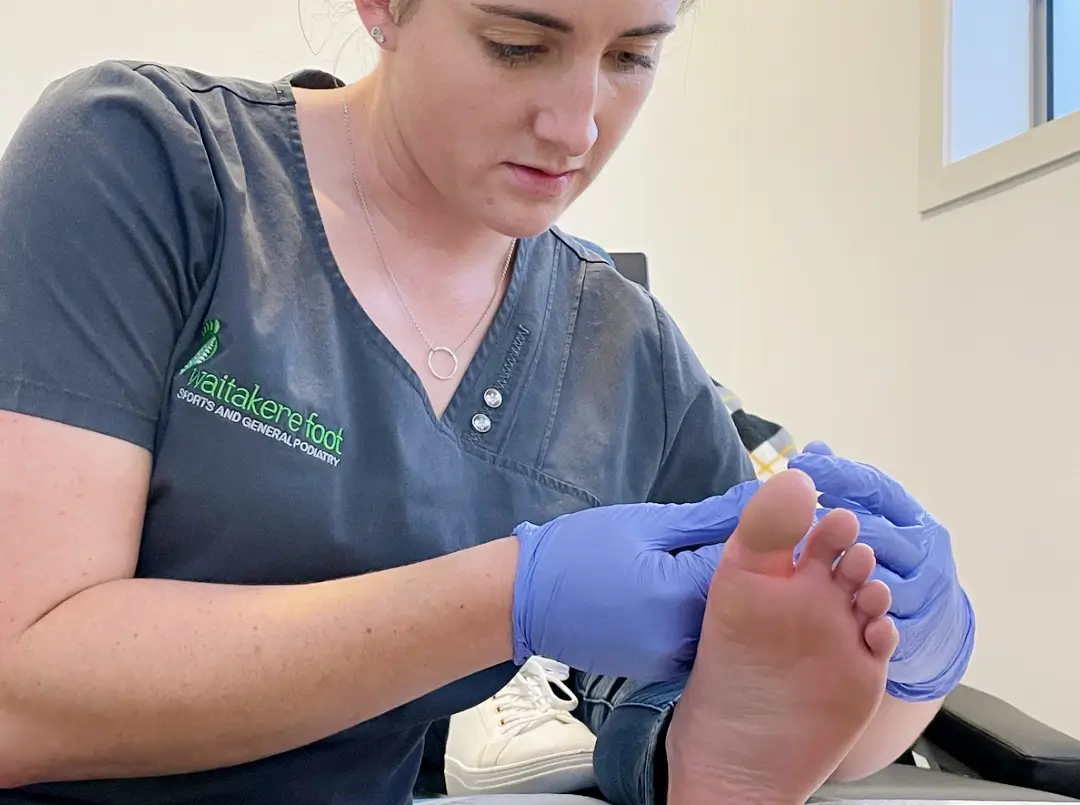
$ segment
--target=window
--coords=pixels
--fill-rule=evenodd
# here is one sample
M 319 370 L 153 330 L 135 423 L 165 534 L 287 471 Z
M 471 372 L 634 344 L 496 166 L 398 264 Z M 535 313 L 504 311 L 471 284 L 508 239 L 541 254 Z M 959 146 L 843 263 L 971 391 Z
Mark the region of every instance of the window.
M 920 209 L 927 211 L 1027 177 L 1080 152 L 1080 0 L 923 0 L 923 91 L 920 193 Z
M 1048 0 L 1049 9 L 1049 49 L 1051 69 L 1049 82 L 1051 119 L 1080 111 L 1080 0 Z
M 1029 34 L 1029 0 L 952 0 L 949 64 L 949 161 L 957 161 L 1027 131 L 1032 123 L 1032 82 L 1029 77 L 1034 39 Z

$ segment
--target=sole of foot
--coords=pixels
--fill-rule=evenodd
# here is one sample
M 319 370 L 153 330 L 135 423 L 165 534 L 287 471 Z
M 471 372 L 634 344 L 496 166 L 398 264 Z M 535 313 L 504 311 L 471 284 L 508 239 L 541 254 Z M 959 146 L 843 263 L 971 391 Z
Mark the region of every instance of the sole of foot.
M 859 523 L 851 512 L 832 511 L 813 526 L 817 503 L 814 487 L 807 475 L 790 469 L 768 480 L 749 503 L 725 549 L 712 582 L 695 665 L 674 716 L 667 741 L 670 805 L 704 802 L 733 805 L 802 805 L 834 772 L 873 717 L 883 697 L 888 663 L 897 643 L 896 628 L 886 616 L 891 603 L 887 586 L 869 579 L 876 562 L 870 547 L 856 543 Z M 805 537 L 804 549 L 796 563 L 793 551 Z

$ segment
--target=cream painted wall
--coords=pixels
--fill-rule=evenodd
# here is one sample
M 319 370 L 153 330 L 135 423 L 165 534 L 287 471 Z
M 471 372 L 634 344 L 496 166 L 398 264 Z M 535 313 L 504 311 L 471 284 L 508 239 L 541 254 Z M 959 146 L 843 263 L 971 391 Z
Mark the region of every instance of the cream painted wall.
M 1080 473 L 1067 459 L 1080 434 L 1070 401 L 1080 390 L 1074 369 L 1080 279 L 1072 269 L 1080 243 L 1075 214 L 1080 198 L 1080 167 L 1071 166 L 1009 191 L 925 221 L 916 214 L 918 109 L 918 3 L 838 0 L 705 1 L 672 44 L 656 95 L 610 169 L 562 223 L 614 250 L 645 250 L 651 257 L 657 290 L 718 378 L 733 386 L 753 410 L 780 420 L 801 440 L 823 437 L 844 453 L 879 464 L 897 476 L 952 528 L 961 571 L 979 612 L 979 646 L 969 681 L 1080 737 L 1080 702 L 1071 691 L 1076 650 L 1070 638 L 1075 568 L 1080 562 L 1070 498 Z M 332 67 L 352 79 L 370 64 L 368 52 L 354 44 L 338 52 L 353 23 L 325 19 L 322 0 L 302 0 L 303 18 L 315 41 L 330 40 L 321 57 L 314 57 L 300 34 L 295 0 L 190 0 L 183 4 L 103 0 L 92 4 L 14 4 L 0 13 L 0 144 L 47 80 L 104 57 L 147 58 L 218 72 L 272 79 L 300 66 Z

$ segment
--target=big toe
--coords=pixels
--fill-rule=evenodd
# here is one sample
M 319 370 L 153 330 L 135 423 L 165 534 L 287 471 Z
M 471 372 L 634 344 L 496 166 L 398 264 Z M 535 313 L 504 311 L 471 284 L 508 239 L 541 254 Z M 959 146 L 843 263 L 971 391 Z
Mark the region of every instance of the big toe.
M 801 471 L 787 470 L 774 476 L 764 483 L 748 503 L 741 516 L 738 526 L 724 548 L 723 562 L 737 565 L 743 570 L 766 575 L 788 575 L 794 569 L 794 550 L 813 525 L 817 502 L 817 496 L 812 480 Z

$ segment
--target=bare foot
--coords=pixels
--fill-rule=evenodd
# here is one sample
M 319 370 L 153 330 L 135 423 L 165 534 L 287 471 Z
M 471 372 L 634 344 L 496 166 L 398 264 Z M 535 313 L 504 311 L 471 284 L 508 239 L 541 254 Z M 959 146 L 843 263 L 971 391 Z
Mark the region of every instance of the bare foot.
M 888 662 L 898 640 L 894 624 L 884 617 L 891 603 L 888 588 L 880 582 L 867 582 L 876 562 L 870 548 L 855 544 L 859 524 L 852 514 L 838 510 L 824 517 L 809 536 L 797 565 L 792 551 L 812 526 L 817 496 L 807 475 L 789 470 L 770 479 L 748 504 L 737 530 L 728 543 L 712 583 L 695 667 L 673 718 L 668 743 L 670 804 L 711 803 L 718 805 L 802 805 L 837 768 L 874 715 L 883 696 Z

